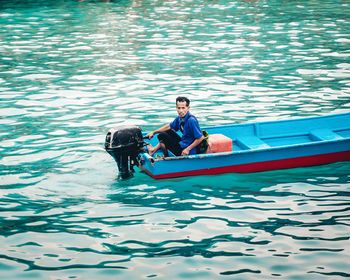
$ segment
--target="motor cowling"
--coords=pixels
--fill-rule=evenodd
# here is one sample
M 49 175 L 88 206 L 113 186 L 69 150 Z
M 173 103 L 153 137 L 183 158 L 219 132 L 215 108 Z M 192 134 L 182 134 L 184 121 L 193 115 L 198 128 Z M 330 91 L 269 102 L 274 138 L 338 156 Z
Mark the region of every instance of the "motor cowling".
M 143 151 L 144 143 L 143 138 L 142 131 L 139 127 L 135 126 L 121 126 L 114 128 L 110 129 L 107 133 L 105 141 L 105 150 L 113 157 L 116 162 L 118 166 L 119 174 L 119 178 L 126 179 L 132 176 L 134 172 L 133 166 L 137 164 L 137 155 Z

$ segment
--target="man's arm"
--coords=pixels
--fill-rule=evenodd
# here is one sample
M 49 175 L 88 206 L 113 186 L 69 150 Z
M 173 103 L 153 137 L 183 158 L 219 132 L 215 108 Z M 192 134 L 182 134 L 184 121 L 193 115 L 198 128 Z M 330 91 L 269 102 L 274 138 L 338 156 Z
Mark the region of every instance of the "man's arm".
M 190 150 L 191 150 L 200 144 L 205 138 L 203 135 L 199 138 L 194 140 L 191 144 L 192 145 L 190 145 L 183 150 L 181 155 L 183 155 L 184 156 L 189 154 Z
M 154 134 L 162 132 L 164 132 L 170 129 L 170 124 L 167 124 L 147 134 L 146 137 L 148 137 L 150 140 L 154 135 Z

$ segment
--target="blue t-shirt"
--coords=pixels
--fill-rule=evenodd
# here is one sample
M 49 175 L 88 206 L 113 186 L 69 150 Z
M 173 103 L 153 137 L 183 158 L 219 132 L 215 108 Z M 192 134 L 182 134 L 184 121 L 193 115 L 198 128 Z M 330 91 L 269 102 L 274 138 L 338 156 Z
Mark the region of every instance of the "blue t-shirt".
M 189 111 L 182 120 L 179 116 L 175 118 L 173 122 L 170 123 L 170 127 L 175 131 L 176 131 L 180 130 L 180 126 L 182 122 L 183 124 L 183 134 L 179 143 L 182 149 L 183 148 L 184 149 L 190 145 L 196 139 L 198 139 L 202 137 L 202 132 L 199 125 L 198 121 Z M 193 148 L 190 152 L 189 154 L 196 154 L 196 148 Z

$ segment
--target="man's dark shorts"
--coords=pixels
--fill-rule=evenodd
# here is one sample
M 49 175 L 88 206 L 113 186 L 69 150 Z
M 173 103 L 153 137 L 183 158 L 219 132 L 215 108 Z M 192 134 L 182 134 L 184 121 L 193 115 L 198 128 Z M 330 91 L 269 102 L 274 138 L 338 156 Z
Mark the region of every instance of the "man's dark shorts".
M 183 149 L 181 147 L 179 143 L 181 140 L 181 138 L 174 130 L 170 129 L 170 130 L 163 132 L 159 133 L 157 137 L 158 137 L 159 142 L 161 142 L 165 144 L 166 148 L 172 152 L 175 156 L 180 156 L 182 152 Z M 169 155 L 165 154 L 166 157 Z

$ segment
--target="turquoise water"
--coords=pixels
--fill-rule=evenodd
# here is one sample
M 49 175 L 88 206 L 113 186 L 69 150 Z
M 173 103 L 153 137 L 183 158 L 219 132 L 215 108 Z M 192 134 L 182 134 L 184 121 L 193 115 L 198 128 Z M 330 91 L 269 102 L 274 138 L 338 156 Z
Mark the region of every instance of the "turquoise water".
M 203 126 L 261 120 L 320 115 L 350 110 L 350 3 L 346 1 L 118 1 L 49 1 L 0 1 L 0 279 L 311 279 L 340 279 L 349 277 L 350 237 L 350 163 L 250 174 L 231 174 L 156 181 L 139 172 L 130 181 L 118 181 L 116 165 L 103 148 L 104 137 L 110 127 L 123 124 L 140 125 L 146 132 L 174 118 L 174 98 L 179 95 L 188 95 L 192 101 L 192 110 Z

